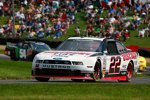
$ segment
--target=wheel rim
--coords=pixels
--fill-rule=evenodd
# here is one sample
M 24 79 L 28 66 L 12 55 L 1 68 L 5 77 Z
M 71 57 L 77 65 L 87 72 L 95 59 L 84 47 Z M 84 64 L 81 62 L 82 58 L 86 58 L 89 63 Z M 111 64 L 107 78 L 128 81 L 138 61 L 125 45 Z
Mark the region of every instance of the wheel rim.
M 132 67 L 131 63 L 130 63 L 127 69 L 128 74 L 127 75 L 128 79 L 131 79 L 133 72 L 132 71 Z

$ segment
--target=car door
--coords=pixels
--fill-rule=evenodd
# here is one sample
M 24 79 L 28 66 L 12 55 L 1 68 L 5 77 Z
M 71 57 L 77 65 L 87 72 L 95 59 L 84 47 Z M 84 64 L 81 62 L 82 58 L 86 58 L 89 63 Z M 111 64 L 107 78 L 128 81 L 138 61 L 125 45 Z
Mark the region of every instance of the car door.
M 107 41 L 106 48 L 107 53 L 106 54 L 106 63 L 107 61 L 106 66 L 106 72 L 108 72 L 108 75 L 120 74 L 120 70 L 122 66 L 122 62 L 123 60 L 121 56 L 119 51 L 118 50 L 116 41 Z
M 28 44 L 24 43 L 21 48 L 20 47 L 19 54 L 20 60 L 26 60 L 27 58 L 27 54 Z

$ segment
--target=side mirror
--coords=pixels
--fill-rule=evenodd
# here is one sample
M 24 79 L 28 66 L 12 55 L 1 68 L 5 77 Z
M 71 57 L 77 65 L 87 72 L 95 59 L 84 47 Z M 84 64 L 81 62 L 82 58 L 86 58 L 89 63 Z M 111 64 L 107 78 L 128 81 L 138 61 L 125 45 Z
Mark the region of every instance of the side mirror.
M 102 52 L 105 54 L 109 53 L 105 50 L 105 51 Z

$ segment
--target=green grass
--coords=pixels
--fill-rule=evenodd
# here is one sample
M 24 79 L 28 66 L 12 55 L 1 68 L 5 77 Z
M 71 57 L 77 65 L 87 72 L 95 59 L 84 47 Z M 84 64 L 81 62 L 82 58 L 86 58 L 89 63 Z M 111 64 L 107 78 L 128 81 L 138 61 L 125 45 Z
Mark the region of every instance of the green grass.
M 140 74 L 134 74 L 134 77 L 139 78 L 141 78 L 146 77 L 144 78 L 149 77 L 150 79 L 150 74 L 142 74 L 142 72 L 138 73 Z
M 149 100 L 150 94 L 150 84 L 114 84 L 110 83 L 106 84 L 102 83 L 58 83 L 50 84 L 44 83 L 42 84 L 1 84 L 0 87 L 0 99 L 6 100 L 9 99 L 13 99 L 22 100 L 24 99 L 29 100 L 34 99 L 39 100 L 43 99 L 56 100 Z
M 31 76 L 31 62 L 16 61 L 10 61 L 0 60 L 0 79 L 29 79 Z
M 150 63 L 147 63 L 147 66 L 150 66 Z
M 149 43 L 150 37 L 139 38 L 138 35 L 138 31 L 136 30 L 132 30 L 130 31 L 131 35 L 130 33 L 131 37 L 128 39 L 127 40 L 125 43 L 125 45 L 137 45 L 141 47 L 150 47 L 150 41 Z
M 0 25 L 4 25 L 7 24 L 8 20 L 8 17 L 5 17 L 1 16 L 0 19 Z
M 0 54 L 4 54 L 4 50 L 1 50 L 0 48 Z

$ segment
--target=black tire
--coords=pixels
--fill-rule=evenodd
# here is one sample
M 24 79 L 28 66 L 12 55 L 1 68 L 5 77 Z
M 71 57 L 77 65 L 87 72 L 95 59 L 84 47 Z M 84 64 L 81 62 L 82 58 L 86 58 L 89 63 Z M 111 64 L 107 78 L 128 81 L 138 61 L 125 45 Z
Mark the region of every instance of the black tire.
M 42 82 L 48 82 L 49 78 L 37 77 L 35 77 L 36 80 Z
M 70 79 L 74 82 L 83 82 L 83 80 L 81 79 Z
M 130 62 L 128 65 L 127 69 L 126 80 L 118 80 L 118 82 L 130 82 L 133 75 L 133 64 Z
M 20 59 L 16 57 L 16 53 L 15 49 L 12 49 L 10 52 L 10 56 L 11 60 L 18 61 Z
M 94 67 L 94 71 L 92 75 L 93 79 L 93 81 L 97 81 L 102 77 L 101 66 L 100 62 L 98 61 L 97 61 Z

